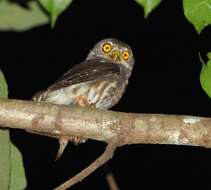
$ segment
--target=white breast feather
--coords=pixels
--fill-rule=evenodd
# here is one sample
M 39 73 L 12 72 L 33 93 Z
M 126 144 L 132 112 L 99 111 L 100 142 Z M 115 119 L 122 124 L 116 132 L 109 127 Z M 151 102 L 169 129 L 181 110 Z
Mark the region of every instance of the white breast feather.
M 75 104 L 74 101 L 75 97 L 79 95 L 84 95 L 88 92 L 89 88 L 89 86 L 85 83 L 79 83 L 81 84 L 76 84 L 66 88 L 57 90 L 54 91 L 49 93 L 45 101 L 47 101 L 56 104 L 62 105 L 66 105 Z M 77 87 L 77 94 L 74 93 L 74 92 Z

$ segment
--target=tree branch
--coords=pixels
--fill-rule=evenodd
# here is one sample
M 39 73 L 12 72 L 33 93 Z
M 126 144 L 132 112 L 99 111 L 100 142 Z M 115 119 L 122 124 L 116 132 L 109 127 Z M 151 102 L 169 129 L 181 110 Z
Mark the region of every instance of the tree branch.
M 211 118 L 191 116 L 156 114 L 147 114 L 125 113 L 109 111 L 101 111 L 94 109 L 60 106 L 42 102 L 38 103 L 37 102 L 6 99 L 0 99 L 0 127 L 17 128 L 27 130 L 27 131 L 56 138 L 63 136 L 79 136 L 84 138 L 88 138 L 109 143 L 105 151 L 97 160 L 62 186 L 57 188 L 64 189 L 70 185 L 72 185 L 83 179 L 111 158 L 116 147 L 127 144 L 148 143 L 187 145 L 200 146 L 211 148 Z
M 113 174 L 110 172 L 107 174 L 106 175 L 106 180 L 109 186 L 109 189 L 112 190 L 119 190 L 119 188 Z
M 101 111 L 94 109 L 60 106 L 42 102 L 38 103 L 30 101 L 26 101 L 7 99 L 0 99 L 0 126 L 3 127 L 24 129 L 26 130 L 33 131 L 39 134 L 57 138 L 63 135 L 78 136 L 97 140 L 109 143 L 114 139 L 119 139 L 119 144 L 123 145 L 126 144 L 149 143 L 187 145 L 211 147 L 211 118 L 191 116 L 157 114 L 145 114 L 127 113 L 108 111 Z

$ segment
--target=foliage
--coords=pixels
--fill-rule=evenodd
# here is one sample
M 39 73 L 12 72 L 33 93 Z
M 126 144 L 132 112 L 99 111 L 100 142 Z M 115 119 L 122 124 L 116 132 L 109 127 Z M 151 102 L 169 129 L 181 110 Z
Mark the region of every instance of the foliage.
M 1 71 L 0 69 L 0 97 L 3 98 L 7 98 L 8 96 L 8 88 L 6 82 L 6 81 L 2 72 Z
M 46 14 L 42 11 L 37 2 L 29 2 L 28 4 L 29 8 L 27 9 L 22 7 L 16 3 L 12 3 L 8 1 L 2 1 L 4 0 L 0 1 L 0 30 L 5 31 L 11 30 L 16 31 L 24 31 L 32 28 L 33 27 L 41 25 L 48 23 L 49 20 Z
M 39 1 L 41 4 L 50 15 L 51 21 L 51 26 L 54 27 L 56 21 L 59 15 L 71 4 L 72 0 L 39 0 Z
M 183 3 L 184 13 L 187 18 L 194 26 L 198 33 L 200 33 L 207 25 L 211 24 L 211 0 L 183 0 Z
M 208 60 L 207 64 L 205 63 L 204 62 L 200 56 L 200 59 L 202 63 L 202 67 L 200 75 L 200 82 L 202 87 L 209 97 L 211 98 L 211 52 L 210 52 L 207 54 Z
M 161 0 L 134 0 L 141 5 L 142 7 L 143 5 L 144 11 L 144 15 L 146 19 L 148 16 L 154 8 L 155 8 L 160 4 Z
M 10 140 L 9 134 L 9 130 L 2 130 L 1 128 L 0 133 L 0 183 L 0 189 L 3 190 L 23 190 L 26 186 L 26 180 L 24 170 L 21 153 L 19 151 L 12 143 Z M 2 72 L 0 70 L 0 97 L 3 98 L 7 98 L 8 94 L 7 85 Z

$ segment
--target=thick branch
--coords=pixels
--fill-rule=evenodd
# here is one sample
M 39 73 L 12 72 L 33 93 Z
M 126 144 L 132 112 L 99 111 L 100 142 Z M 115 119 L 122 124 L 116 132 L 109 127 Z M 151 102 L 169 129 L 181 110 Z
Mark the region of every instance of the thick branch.
M 124 113 L 109 111 L 102 111 L 91 109 L 62 106 L 53 105 L 48 103 L 38 103 L 27 101 L 0 99 L 0 127 L 18 128 L 28 130 L 32 130 L 40 134 L 55 137 L 57 138 L 62 135 L 81 136 L 81 137 L 93 139 L 110 143 L 114 138 L 119 140 L 119 144 L 122 145 L 126 144 L 145 143 L 174 144 L 180 145 L 180 144 L 204 146 L 205 147 L 211 147 L 211 118 L 188 116 L 169 115 L 159 114 L 146 114 Z
M 169 115 L 159 114 L 146 114 L 124 113 L 108 111 L 101 111 L 92 109 L 62 106 L 55 105 L 48 103 L 39 103 L 27 101 L 0 99 L 0 126 L 4 127 L 24 129 L 30 132 L 36 133 L 57 138 L 61 136 L 75 136 L 94 139 L 97 140 L 107 142 L 108 145 L 104 153 L 96 160 L 81 172 L 55 189 L 64 190 L 82 180 L 112 157 L 116 147 L 126 144 L 145 143 L 174 144 L 197 145 L 211 148 L 211 118 L 188 116 Z

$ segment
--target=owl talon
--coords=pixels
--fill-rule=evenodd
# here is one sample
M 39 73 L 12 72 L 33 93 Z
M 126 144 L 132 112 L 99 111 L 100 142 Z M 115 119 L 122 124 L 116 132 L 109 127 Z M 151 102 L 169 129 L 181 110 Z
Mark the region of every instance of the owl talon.
M 81 138 L 79 137 L 74 137 L 73 139 L 73 143 L 76 145 L 78 145 L 80 142 Z
M 67 146 L 68 142 L 71 141 L 76 145 L 81 144 L 79 143 L 83 143 L 88 139 L 84 139 L 80 137 L 75 137 L 63 136 L 59 138 L 59 149 L 55 158 L 55 162 L 56 161 L 60 158 L 64 151 L 66 146 Z
M 60 137 L 59 140 L 59 149 L 55 158 L 55 162 L 56 161 L 60 158 L 64 151 L 66 146 L 67 146 L 69 139 L 69 137 L 67 136 L 62 136 L 64 137 Z

